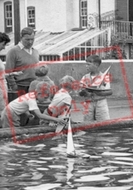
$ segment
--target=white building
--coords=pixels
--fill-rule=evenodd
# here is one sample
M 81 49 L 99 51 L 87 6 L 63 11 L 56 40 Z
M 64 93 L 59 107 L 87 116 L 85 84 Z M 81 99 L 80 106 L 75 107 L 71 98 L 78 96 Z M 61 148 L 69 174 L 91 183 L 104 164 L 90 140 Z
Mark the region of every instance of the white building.
M 20 8 L 20 29 L 27 26 L 31 26 L 35 28 L 37 30 L 49 31 L 54 32 L 60 32 L 69 30 L 73 28 L 85 28 L 87 23 L 87 17 L 89 14 L 93 14 L 98 15 L 99 6 L 98 4 L 99 0 L 19 0 Z M 1 20 L 0 25 L 0 30 L 4 32 L 14 31 L 14 5 L 13 0 L 0 0 L 0 16 Z M 108 17 L 114 13 L 115 7 L 115 0 L 101 0 L 101 14 L 106 16 L 107 15 Z
M 110 44 L 111 36 L 115 36 L 118 43 L 126 43 L 125 48 L 129 58 L 131 50 L 132 37 L 130 38 L 132 31 L 133 26 L 132 23 L 129 23 L 129 20 L 133 21 L 131 8 L 133 5 L 132 0 L 0 0 L 0 16 L 1 20 L 0 25 L 0 31 L 3 32 L 9 33 L 11 40 L 9 47 L 7 47 L 5 51 L 0 52 L 1 56 L 5 56 L 7 51 L 14 45 L 14 23 L 16 18 L 14 18 L 14 2 L 17 1 L 19 2 L 19 10 L 20 16 L 18 19 L 20 26 L 20 30 L 27 26 L 33 27 L 37 32 L 36 36 L 36 40 L 34 44 L 39 51 L 41 56 L 40 59 L 43 60 L 55 60 L 59 58 L 65 59 L 66 56 L 71 58 L 67 60 L 84 60 L 86 57 L 86 55 L 79 58 L 72 58 L 77 54 L 83 54 L 89 51 L 95 50 L 98 48 L 105 47 Z M 90 29 L 90 25 L 93 30 L 88 30 Z M 99 30 L 99 28 L 102 24 L 102 26 Z

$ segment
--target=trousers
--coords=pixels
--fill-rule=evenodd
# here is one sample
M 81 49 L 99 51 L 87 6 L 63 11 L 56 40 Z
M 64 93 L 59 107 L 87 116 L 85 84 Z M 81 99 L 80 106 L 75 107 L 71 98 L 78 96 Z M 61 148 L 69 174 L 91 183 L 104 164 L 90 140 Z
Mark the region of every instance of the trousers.
M 101 99 L 103 100 L 94 100 L 93 102 L 93 100 L 89 102 L 88 106 L 88 110 L 86 114 L 84 116 L 84 121 L 102 121 L 110 119 L 109 109 L 108 107 L 107 100 L 105 99 Z

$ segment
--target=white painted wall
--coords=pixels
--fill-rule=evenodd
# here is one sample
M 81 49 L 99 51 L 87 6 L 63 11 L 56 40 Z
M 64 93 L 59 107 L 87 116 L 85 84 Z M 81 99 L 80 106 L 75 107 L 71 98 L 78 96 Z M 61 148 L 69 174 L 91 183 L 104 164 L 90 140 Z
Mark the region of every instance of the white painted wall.
M 100 3 L 101 7 L 101 14 L 103 14 L 103 13 L 115 10 L 115 0 L 101 0 L 101 5 Z M 98 0 L 88 0 L 88 14 L 97 13 L 98 13 Z
M 66 0 L 66 29 L 68 30 L 73 28 L 74 24 L 74 12 L 73 7 L 74 9 L 73 0 Z
M 27 7 L 26 3 L 27 5 L 27 0 L 19 0 L 20 6 L 20 30 L 21 30 L 25 27 L 27 26 L 27 17 L 26 12 L 27 14 L 27 8 L 25 7 Z
M 101 0 L 101 14 L 109 11 L 115 10 L 115 0 Z
M 50 18 L 49 20 L 51 12 L 50 10 L 51 2 L 50 0 L 41 0 L 40 2 L 37 0 L 27 0 L 27 6 L 35 6 L 36 19 L 36 23 L 35 23 L 37 31 L 38 30 L 50 31 Z
M 79 12 L 79 0 L 20 0 L 20 27 L 21 29 L 27 26 L 27 6 L 35 6 L 36 16 L 36 28 L 37 30 L 41 30 L 55 32 L 60 32 L 68 30 L 74 28 L 79 28 L 80 21 Z M 104 13 L 109 11 L 114 10 L 115 4 L 115 0 L 101 0 L 101 13 Z M 94 13 L 98 13 L 98 0 L 88 0 L 88 14 Z M 4 32 L 4 7 L 3 3 L 8 0 L 0 0 L 0 16 L 1 20 L 0 25 L 0 30 Z M 13 26 L 13 30 L 14 32 L 14 28 Z
M 88 0 L 88 14 L 97 13 L 98 13 L 98 0 Z
M 5 0 L 0 0 L 0 32 L 4 32 L 4 3 L 3 5 L 4 1 Z
M 37 0 L 27 0 L 27 6 L 35 6 L 36 16 L 36 29 L 39 30 L 49 31 L 54 32 L 58 32 L 65 31 L 66 29 L 66 0 L 41 0 L 39 4 L 39 1 Z
M 68 0 L 50 0 L 51 4 L 50 9 L 49 15 L 50 13 L 50 21 L 49 19 L 50 25 L 50 31 L 55 32 L 61 32 L 66 30 L 67 29 L 66 26 L 66 1 Z
M 79 26 L 80 21 L 79 20 L 79 1 L 77 0 L 72 0 L 73 4 L 73 28 L 78 28 Z

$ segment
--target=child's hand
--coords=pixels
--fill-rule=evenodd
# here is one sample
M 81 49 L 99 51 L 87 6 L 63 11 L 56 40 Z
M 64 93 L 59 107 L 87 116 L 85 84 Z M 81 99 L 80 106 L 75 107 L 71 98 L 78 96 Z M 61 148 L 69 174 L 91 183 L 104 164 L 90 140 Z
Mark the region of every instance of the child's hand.
M 69 117 L 65 116 L 67 117 L 63 117 L 63 118 L 67 123 L 69 119 Z
M 85 97 L 90 97 L 92 93 L 87 91 L 86 89 L 83 89 L 79 91 L 79 95 Z
M 68 121 L 64 120 L 64 118 L 57 118 L 57 122 L 62 125 L 64 125 L 68 123 L 66 122 Z
M 29 121 L 31 121 L 36 117 L 32 114 L 30 114 L 29 117 Z

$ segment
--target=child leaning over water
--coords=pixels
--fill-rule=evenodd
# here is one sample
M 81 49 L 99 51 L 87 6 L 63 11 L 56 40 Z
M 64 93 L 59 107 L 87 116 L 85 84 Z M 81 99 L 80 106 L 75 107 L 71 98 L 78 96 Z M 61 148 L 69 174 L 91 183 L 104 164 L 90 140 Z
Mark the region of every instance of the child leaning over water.
M 33 115 L 29 112 L 32 111 L 33 111 L 36 116 L 41 119 L 52 121 L 53 121 L 60 124 L 66 124 L 66 123 L 63 118 L 58 118 L 50 116 L 44 113 L 43 114 L 41 113 L 37 104 L 37 100 L 40 103 L 44 102 L 44 101 L 47 97 L 48 99 L 49 93 L 48 83 L 44 82 L 42 82 L 38 84 L 35 90 L 35 92 L 30 92 L 24 95 L 23 95 L 12 101 L 6 106 L 1 115 L 2 125 L 2 127 L 20 127 L 20 115 L 24 113 L 30 118 L 33 118 Z M 39 87 L 42 85 L 42 88 Z
M 42 65 L 44 66 L 37 67 L 35 71 L 35 75 L 37 76 L 37 79 L 31 82 L 29 88 L 29 92 L 35 91 L 36 87 L 36 85 L 40 82 L 47 82 L 49 84 L 50 88 L 50 99 L 52 99 L 56 91 L 56 87 L 54 83 L 54 81 L 53 81 L 49 78 L 48 73 L 49 69 L 47 65 Z
M 50 104 L 46 110 L 43 112 L 47 115 L 51 116 L 55 118 L 64 118 L 70 114 L 72 99 L 71 95 L 70 97 L 70 93 L 73 89 L 73 85 L 75 80 L 72 76 L 70 76 L 67 75 L 62 78 L 61 78 L 59 82 L 60 88 L 61 89 L 57 91 L 52 100 Z M 64 126 L 64 125 L 60 124 L 62 125 L 58 125 L 56 132 L 58 132 L 62 130 Z M 52 125 L 52 123 L 49 124 Z M 42 122 L 43 124 L 43 121 Z

